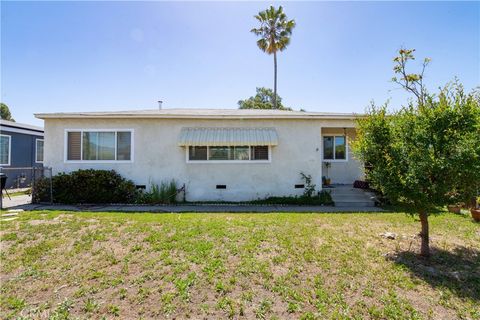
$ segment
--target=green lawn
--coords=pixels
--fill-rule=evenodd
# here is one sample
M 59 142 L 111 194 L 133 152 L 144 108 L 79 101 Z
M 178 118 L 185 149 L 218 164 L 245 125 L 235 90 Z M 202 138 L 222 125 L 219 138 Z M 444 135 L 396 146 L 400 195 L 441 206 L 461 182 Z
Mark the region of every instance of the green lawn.
M 473 223 L 470 217 L 447 214 L 431 217 L 431 238 L 434 256 L 429 262 L 417 258 L 419 222 L 402 213 L 355 214 L 148 214 L 47 212 L 25 212 L 16 220 L 1 223 L 1 283 L 0 318 L 44 318 L 56 319 L 79 318 L 163 318 L 330 319 L 480 319 L 480 225 Z M 384 232 L 395 232 L 398 238 L 391 240 L 378 236 Z

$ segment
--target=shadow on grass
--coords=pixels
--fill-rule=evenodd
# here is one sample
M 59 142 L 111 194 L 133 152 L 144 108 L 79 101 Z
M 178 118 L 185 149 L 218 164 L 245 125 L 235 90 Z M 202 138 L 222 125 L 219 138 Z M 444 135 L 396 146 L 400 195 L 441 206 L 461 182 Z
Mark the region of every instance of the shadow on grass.
M 409 251 L 402 251 L 389 258 L 397 264 L 407 267 L 414 277 L 420 278 L 428 283 L 435 288 L 441 288 L 448 289 L 457 296 L 463 298 L 469 298 L 475 300 L 480 301 L 480 251 L 477 249 L 462 247 L 457 247 L 453 252 L 447 251 L 437 248 L 431 248 L 431 259 L 425 259 L 413 252 Z

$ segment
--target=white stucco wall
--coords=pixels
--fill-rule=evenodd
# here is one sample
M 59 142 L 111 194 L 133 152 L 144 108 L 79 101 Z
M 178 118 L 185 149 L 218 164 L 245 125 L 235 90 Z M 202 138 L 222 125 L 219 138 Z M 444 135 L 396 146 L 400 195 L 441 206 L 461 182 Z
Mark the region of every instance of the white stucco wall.
M 320 190 L 322 173 L 322 159 L 321 142 L 322 126 L 331 126 L 340 127 L 353 125 L 352 121 L 344 120 L 239 120 L 148 119 L 46 119 L 45 124 L 45 154 L 44 165 L 53 168 L 54 174 L 88 168 L 101 169 L 114 169 L 123 176 L 132 180 L 137 184 L 150 186 L 150 182 L 159 184 L 163 180 L 175 179 L 179 184 L 186 183 L 187 201 L 221 200 L 230 201 L 242 201 L 263 198 L 269 196 L 300 195 L 304 189 L 295 189 L 293 185 L 302 183 L 299 173 L 311 174 L 316 185 Z M 186 163 L 186 149 L 177 145 L 181 127 L 217 127 L 276 127 L 279 139 L 279 145 L 272 147 L 271 163 Z M 65 129 L 134 129 L 133 163 L 66 163 L 64 158 L 65 152 Z M 357 177 L 361 176 L 360 166 L 349 157 L 349 161 L 332 169 L 331 175 L 335 182 L 351 183 Z M 216 184 L 226 184 L 227 190 L 216 190 Z M 338 181 L 334 178 L 334 174 L 338 174 Z

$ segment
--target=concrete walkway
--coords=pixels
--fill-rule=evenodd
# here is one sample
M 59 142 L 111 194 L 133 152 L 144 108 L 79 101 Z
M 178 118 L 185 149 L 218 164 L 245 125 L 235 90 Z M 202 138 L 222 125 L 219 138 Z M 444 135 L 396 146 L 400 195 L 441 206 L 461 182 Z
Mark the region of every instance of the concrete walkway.
M 21 194 L 23 195 L 15 195 L 10 197 L 10 199 L 4 194 L 1 200 L 2 200 L 1 206 L 2 210 L 5 209 L 12 209 L 16 208 L 20 206 L 27 205 L 31 204 L 32 198 L 31 200 L 31 195 Z
M 153 212 L 164 213 L 171 212 L 175 213 L 188 212 L 254 212 L 264 213 L 271 212 L 302 212 L 306 213 L 327 212 L 380 212 L 385 211 L 378 207 L 341 207 L 319 206 L 300 206 L 288 205 L 284 206 L 276 205 L 260 205 L 224 204 L 186 205 L 182 204 L 174 205 L 80 205 L 51 205 L 29 204 L 23 204 L 9 207 L 7 209 L 40 210 L 54 210 L 77 211 L 112 212 Z

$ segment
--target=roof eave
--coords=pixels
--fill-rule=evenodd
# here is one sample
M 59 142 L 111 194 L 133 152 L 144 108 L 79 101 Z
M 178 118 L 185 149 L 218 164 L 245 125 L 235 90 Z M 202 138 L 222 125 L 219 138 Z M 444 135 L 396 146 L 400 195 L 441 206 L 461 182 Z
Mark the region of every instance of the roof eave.
M 114 119 L 118 118 L 139 119 L 145 118 L 164 119 L 243 119 L 284 119 L 288 120 L 293 119 L 314 119 L 337 120 L 335 119 L 344 120 L 354 120 L 365 116 L 361 114 L 321 115 L 158 115 L 154 114 L 150 115 L 120 114 L 56 114 L 51 114 L 37 113 L 39 114 L 34 114 L 36 118 L 43 119 L 96 119 L 94 118 L 103 119 Z

